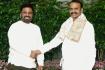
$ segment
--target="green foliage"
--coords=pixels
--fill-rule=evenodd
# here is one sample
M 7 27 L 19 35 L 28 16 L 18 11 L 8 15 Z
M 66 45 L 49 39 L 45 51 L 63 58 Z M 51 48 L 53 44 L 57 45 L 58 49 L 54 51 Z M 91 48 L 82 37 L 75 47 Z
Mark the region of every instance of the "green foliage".
M 60 6 L 61 3 L 57 2 L 55 1 L 57 0 L 7 0 L 9 1 L 4 0 L 0 0 L 0 59 L 4 59 L 7 60 L 8 56 L 8 51 L 9 53 L 8 48 L 9 48 L 7 34 L 9 28 L 11 24 L 19 20 L 20 18 L 20 5 L 24 4 L 22 3 L 28 3 L 26 2 L 30 3 L 29 2 L 33 4 L 34 6 L 35 14 L 34 12 L 33 23 L 34 23 L 40 26 L 44 42 L 45 43 L 51 40 L 56 34 L 59 30 L 61 25 L 69 16 L 68 9 Z M 84 13 L 85 13 L 88 20 L 94 25 L 96 36 L 96 45 L 97 49 L 105 49 L 105 37 L 104 39 L 105 33 L 105 24 L 104 26 L 105 20 L 105 12 L 104 14 L 105 10 L 105 1 L 101 1 L 95 4 L 90 7 L 84 9 Z M 60 47 L 59 47 L 55 49 L 54 49 L 51 51 L 45 54 L 45 56 L 47 59 L 51 59 L 55 56 L 59 56 L 57 54 L 58 52 L 56 51 L 60 51 Z

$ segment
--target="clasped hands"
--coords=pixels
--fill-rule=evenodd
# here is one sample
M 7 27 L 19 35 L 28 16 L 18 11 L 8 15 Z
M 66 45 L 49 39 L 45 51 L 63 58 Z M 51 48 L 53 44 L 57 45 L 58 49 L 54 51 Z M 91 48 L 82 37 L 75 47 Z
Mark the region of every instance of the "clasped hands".
M 39 55 L 41 54 L 41 51 L 39 50 L 32 50 L 30 56 L 30 57 L 34 59 Z

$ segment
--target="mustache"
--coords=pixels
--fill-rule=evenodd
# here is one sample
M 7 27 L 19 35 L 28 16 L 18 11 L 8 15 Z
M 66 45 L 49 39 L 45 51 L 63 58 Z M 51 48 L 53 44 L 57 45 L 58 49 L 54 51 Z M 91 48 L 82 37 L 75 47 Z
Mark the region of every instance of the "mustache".
M 79 14 L 76 12 L 71 12 L 71 14 Z
M 27 18 L 32 18 L 29 16 L 24 16 L 24 18 L 29 17 Z

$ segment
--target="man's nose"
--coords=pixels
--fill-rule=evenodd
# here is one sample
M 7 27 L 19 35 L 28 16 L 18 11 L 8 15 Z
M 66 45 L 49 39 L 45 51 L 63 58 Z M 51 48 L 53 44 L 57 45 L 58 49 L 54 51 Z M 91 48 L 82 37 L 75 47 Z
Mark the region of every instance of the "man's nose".
M 26 16 L 29 16 L 29 13 L 26 13 Z
M 75 12 L 75 9 L 72 9 L 71 12 Z

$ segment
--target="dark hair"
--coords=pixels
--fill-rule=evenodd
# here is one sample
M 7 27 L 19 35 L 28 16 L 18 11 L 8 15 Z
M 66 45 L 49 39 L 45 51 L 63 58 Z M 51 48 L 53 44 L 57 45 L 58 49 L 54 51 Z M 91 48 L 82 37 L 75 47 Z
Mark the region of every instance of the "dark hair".
M 32 4 L 23 4 L 20 9 L 21 12 L 23 10 L 21 9 L 28 7 L 32 9 L 32 11 L 34 11 L 33 6 Z
M 83 3 L 79 0 L 73 0 L 67 4 L 69 5 L 74 2 L 77 3 L 79 3 L 82 9 L 83 7 Z

